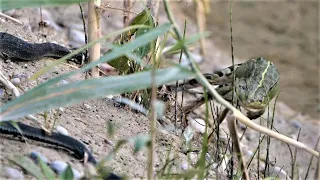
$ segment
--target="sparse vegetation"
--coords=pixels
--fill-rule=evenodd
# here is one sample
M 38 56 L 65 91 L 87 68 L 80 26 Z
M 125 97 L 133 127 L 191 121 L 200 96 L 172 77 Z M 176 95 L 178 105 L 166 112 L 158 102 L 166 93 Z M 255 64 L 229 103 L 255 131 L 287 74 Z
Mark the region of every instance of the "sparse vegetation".
M 8 121 L 15 121 L 31 114 L 44 113 L 45 119 L 52 116 L 47 116 L 47 112 L 60 107 L 67 107 L 85 101 L 108 95 L 124 94 L 131 102 L 124 103 L 136 110 L 141 106 L 145 109 L 144 113 L 150 117 L 150 134 L 120 140 L 113 145 L 113 149 L 95 168 L 87 167 L 83 179 L 90 179 L 97 178 L 104 179 L 109 172 L 112 165 L 107 163 L 126 143 L 134 143 L 134 154 L 146 147 L 149 152 L 148 170 L 148 179 L 190 179 L 195 178 L 200 179 L 209 178 L 248 179 L 254 176 L 262 178 L 274 178 L 267 168 L 273 165 L 268 158 L 269 148 L 267 152 L 267 157 L 261 157 L 259 153 L 261 142 L 267 138 L 268 148 L 271 142 L 270 136 L 283 142 L 303 150 L 313 155 L 317 161 L 320 157 L 319 152 L 296 140 L 276 132 L 273 124 L 275 107 L 269 117 L 269 106 L 267 120 L 272 120 L 267 128 L 256 124 L 243 114 L 236 107 L 219 95 L 199 69 L 189 52 L 189 47 L 200 41 L 204 44 L 204 39 L 208 35 L 204 32 L 188 37 L 179 30 L 168 1 L 164 0 L 163 3 L 168 19 L 166 23 L 158 24 L 155 17 L 152 17 L 150 10 L 153 7 L 145 7 L 143 11 L 133 17 L 126 26 L 122 29 L 104 36 L 74 51 L 70 54 L 58 60 L 34 74 L 30 79 L 34 80 L 51 69 L 59 65 L 74 55 L 84 52 L 87 48 L 99 43 L 106 46 L 110 49 L 98 59 L 89 63 L 78 69 L 50 79 L 1 106 L 0 114 L 1 122 Z M 204 92 L 205 104 L 205 130 L 198 142 L 192 142 L 185 137 L 189 136 L 194 137 L 194 130 L 184 136 L 182 151 L 189 156 L 187 167 L 182 173 L 176 172 L 173 165 L 176 158 L 178 159 L 172 147 L 168 144 L 168 155 L 163 157 L 164 165 L 155 171 L 154 157 L 158 127 L 156 123 L 160 121 L 165 111 L 163 99 L 159 99 L 158 86 L 189 78 L 196 78 L 198 82 L 202 84 L 207 91 Z M 39 158 L 40 162 L 38 166 L 24 156 L 14 155 L 10 160 L 24 169 L 37 179 L 72 179 L 74 175 L 70 166 L 57 177 L 48 166 Z M 236 120 L 254 130 L 262 133 L 260 142 L 249 161 L 244 160 L 236 128 Z M 87 79 L 57 86 L 60 81 L 72 76 L 86 72 L 102 63 L 108 63 L 118 70 L 121 75 Z M 6 1 L 0 0 L 0 10 L 33 6 L 36 7 L 46 5 L 63 5 L 67 3 L 80 3 L 82 0 L 50 1 Z M 221 109 L 211 105 L 209 95 L 213 97 L 215 102 L 228 109 L 230 113 L 227 117 L 229 128 L 229 133 L 226 140 L 220 139 L 219 123 L 212 122 L 208 119 L 216 119 L 222 113 Z M 179 63 L 184 53 L 188 61 L 188 66 L 183 66 L 174 62 L 166 63 L 167 56 L 181 53 Z M 179 120 L 179 127 L 183 132 L 185 127 L 183 119 L 177 116 L 179 107 L 174 115 L 177 119 L 169 119 L 176 124 Z M 296 152 L 292 158 L 292 172 L 291 177 L 295 177 L 296 163 Z M 108 136 L 112 136 L 118 132 L 108 123 Z M 250 164 L 257 156 L 257 170 L 250 169 Z M 169 49 L 165 49 L 168 39 L 175 39 L 174 44 Z M 196 150 L 200 154 L 195 161 L 190 156 Z M 265 163 L 264 174 L 260 172 L 259 163 Z M 194 143 L 198 143 L 199 150 L 193 148 Z M 54 120 L 58 119 L 58 113 L 54 113 Z M 176 98 L 174 104 L 180 104 Z M 1 83 L 5 83 L 4 76 Z M 203 10 L 197 13 L 204 13 Z M 109 168 L 105 168 L 106 163 Z

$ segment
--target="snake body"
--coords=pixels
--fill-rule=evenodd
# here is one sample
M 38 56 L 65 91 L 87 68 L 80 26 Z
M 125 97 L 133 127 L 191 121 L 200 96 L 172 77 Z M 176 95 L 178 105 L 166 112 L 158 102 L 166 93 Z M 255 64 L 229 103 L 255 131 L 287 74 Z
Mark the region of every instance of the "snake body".
M 0 124 L 0 134 L 4 134 L 18 136 L 27 138 L 33 140 L 46 143 L 48 144 L 55 145 L 61 148 L 64 148 L 74 153 L 76 157 L 80 159 L 84 159 L 86 153 L 87 157 L 87 161 L 92 164 L 95 165 L 97 164 L 97 161 L 92 154 L 88 148 L 80 141 L 73 138 L 72 137 L 53 132 L 49 135 L 41 129 L 37 128 L 21 123 L 18 122 L 17 124 L 20 130 L 20 131 L 14 127 L 11 123 L 7 122 L 4 122 Z M 113 173 L 110 173 L 106 179 L 111 180 L 117 180 L 122 178 Z
M 0 54 L 7 59 L 18 60 L 28 61 L 37 60 L 45 57 L 60 58 L 70 53 L 72 52 L 67 48 L 58 44 L 52 43 L 30 43 L 23 40 L 13 35 L 4 32 L 0 32 Z M 73 57 L 78 61 L 82 61 L 82 54 L 80 54 Z
M 46 57 L 60 58 L 72 52 L 67 48 L 63 46 L 53 43 L 30 43 L 10 34 L 4 32 L 0 32 L 0 55 L 7 59 L 24 61 L 28 61 L 37 60 Z M 45 133 L 42 129 L 37 128 L 21 123 L 17 123 L 20 131 L 14 127 L 11 123 L 7 122 L 0 122 L 0 134 L 4 134 L 24 137 L 33 140 L 57 146 L 61 148 L 67 149 L 75 154 L 77 158 L 81 159 L 85 159 L 85 153 L 87 156 L 87 161 L 95 165 L 97 164 L 97 160 L 93 156 L 89 149 L 80 141 L 68 136 L 63 135 L 58 133 L 53 133 L 49 135 Z M 111 173 L 105 178 L 109 180 L 115 179 L 116 180 L 122 178 L 117 175 L 113 173 Z M 78 60 L 82 59 L 82 54 L 74 56 Z

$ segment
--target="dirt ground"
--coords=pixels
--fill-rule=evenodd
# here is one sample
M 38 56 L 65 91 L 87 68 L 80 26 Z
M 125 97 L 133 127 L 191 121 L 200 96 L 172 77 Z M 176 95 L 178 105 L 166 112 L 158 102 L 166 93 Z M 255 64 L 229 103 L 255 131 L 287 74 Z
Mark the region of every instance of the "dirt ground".
M 293 2 L 247 2 L 235 3 L 233 8 L 233 20 L 235 57 L 238 62 L 247 60 L 253 56 L 263 56 L 273 61 L 279 69 L 281 76 L 281 93 L 276 106 L 274 127 L 281 133 L 293 138 L 297 138 L 298 130 L 301 126 L 300 139 L 298 140 L 313 148 L 319 136 L 320 123 L 319 118 L 319 70 L 318 47 L 319 7 L 319 2 L 308 1 L 307 3 Z M 58 123 L 67 129 L 70 135 L 86 143 L 98 159 L 105 157 L 112 149 L 109 141 L 114 143 L 121 139 L 129 139 L 138 135 L 148 134 L 149 128 L 149 119 L 143 115 L 132 112 L 126 108 L 115 107 L 112 101 L 107 98 L 102 97 L 65 108 Z M 37 42 L 54 41 L 68 47 L 69 40 L 67 30 L 75 24 L 82 24 L 77 6 L 67 6 L 69 7 L 48 8 L 53 20 L 62 27 L 60 32 L 51 28 L 39 29 L 37 25 L 39 21 L 38 11 L 33 9 L 24 9 L 15 11 L 13 16 L 30 26 L 20 26 L 0 17 L 0 30 L 11 33 L 31 42 Z M 211 37 L 207 42 L 206 61 L 200 65 L 204 72 L 209 72 L 230 65 L 230 44 L 228 10 L 229 4 L 218 1 L 211 3 L 212 12 L 207 21 L 208 30 L 212 32 Z M 30 141 L 27 144 L 8 136 L 0 136 L 0 160 L 1 166 L 13 166 L 5 159 L 14 152 L 26 155 L 34 150 L 39 151 L 51 161 L 56 160 L 66 161 L 79 171 L 84 171 L 81 163 L 71 155 L 65 151 Z M 181 153 L 183 138 L 181 134 L 173 132 L 173 124 L 169 120 L 165 126 L 158 125 L 155 169 L 160 170 L 164 165 L 168 155 L 177 157 L 173 166 L 173 173 L 183 173 L 182 164 L 188 159 L 186 155 Z M 120 150 L 108 164 L 117 173 L 126 175 L 130 178 L 146 178 L 147 168 L 147 151 L 145 150 L 133 155 L 133 144 L 127 144 Z M 7 77 L 13 73 L 24 74 L 30 76 L 54 60 L 52 59 L 44 59 L 39 61 L 25 62 L 8 62 L 0 61 L 2 71 Z M 291 163 L 288 146 L 282 142 L 272 139 L 270 159 L 275 161 L 275 167 L 282 167 L 289 175 L 291 172 Z M 185 17 L 188 21 L 187 34 L 192 34 L 196 32 L 194 9 L 191 3 L 173 3 L 174 13 L 181 28 Z M 110 9 L 103 12 L 102 25 L 102 33 L 106 34 L 122 27 L 122 12 Z M 253 152 L 258 143 L 259 133 L 248 129 L 242 141 L 246 153 Z M 304 178 L 311 156 L 299 150 L 297 154 L 297 161 L 300 177 Z M 73 70 L 73 68 L 62 64 L 39 78 L 39 83 L 61 74 Z M 107 125 L 110 121 L 116 128 L 115 137 L 107 137 Z M 66 80 L 70 82 L 84 79 L 85 74 L 80 74 Z M 25 91 L 35 86 L 37 82 L 28 82 L 22 86 Z M 167 21 L 161 6 L 159 16 L 159 23 Z M 200 148 L 200 137 L 193 142 L 193 148 Z M 315 163 L 313 163 L 309 177 L 313 177 L 315 169 Z M 120 3 L 111 2 L 109 7 L 121 7 Z M 222 124 L 221 131 L 228 132 L 226 124 Z M 251 171 L 256 171 L 256 162 L 252 162 Z M 1 102 L 7 101 L 7 95 L 1 97 Z M 137 13 L 142 7 L 137 7 L 132 10 Z M 215 178 L 212 169 L 209 179 Z M 256 174 L 251 173 L 251 178 L 256 179 Z M 265 157 L 265 145 L 261 153 Z M 193 155 L 199 157 L 199 152 Z M 260 123 L 258 119 L 254 122 Z M 215 142 L 211 142 L 211 147 Z

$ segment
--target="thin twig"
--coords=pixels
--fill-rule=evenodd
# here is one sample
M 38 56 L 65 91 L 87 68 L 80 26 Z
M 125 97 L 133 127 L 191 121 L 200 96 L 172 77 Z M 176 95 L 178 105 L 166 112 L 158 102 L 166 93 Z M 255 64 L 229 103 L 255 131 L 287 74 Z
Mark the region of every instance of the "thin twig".
M 308 176 L 311 166 L 313 160 L 313 156 L 312 155 L 307 169 L 307 171 L 305 176 L 305 180 L 307 180 Z M 317 142 L 314 148 L 316 150 L 318 146 L 320 139 L 320 137 L 318 137 Z
M 249 177 L 248 172 L 246 168 L 245 162 L 243 156 L 240 146 L 240 143 L 237 135 L 236 124 L 235 125 L 236 120 L 234 116 L 232 114 L 228 114 L 230 115 L 227 115 L 228 129 L 229 127 L 230 134 L 233 141 L 234 148 L 236 155 L 238 159 L 238 161 L 240 165 L 240 172 L 242 172 L 242 177 L 247 180 L 249 180 Z
M 154 45 L 157 40 L 157 39 L 153 41 L 151 42 L 153 42 L 151 46 L 151 52 L 153 52 L 151 56 L 153 62 L 152 62 L 151 81 L 151 106 L 151 126 L 150 124 L 151 141 L 149 150 L 148 165 L 149 165 L 147 174 L 148 180 L 150 180 L 154 179 L 154 170 L 153 172 L 154 164 L 155 147 L 156 135 L 156 117 L 157 119 L 156 107 L 157 89 L 155 79 L 157 65 L 156 62 L 156 57 L 154 53 L 156 50 L 155 46 Z M 150 16 L 150 13 L 147 9 L 148 17 Z M 150 22 L 149 22 L 151 26 L 151 19 L 149 19 Z
M 0 17 L 3 17 L 9 20 L 14 22 L 15 23 L 19 24 L 20 25 L 24 25 L 24 23 L 20 21 L 19 20 L 7 15 L 2 13 L 1 11 L 0 13 Z
M 205 31 L 206 27 L 206 18 L 204 6 L 205 6 L 204 3 L 206 3 L 202 0 L 198 0 L 200 1 L 196 1 L 197 7 L 196 11 L 197 17 L 197 24 L 198 32 L 203 33 Z M 206 41 L 205 38 L 201 38 L 200 41 L 200 53 L 204 58 L 205 56 Z
M 297 148 L 295 148 L 294 153 L 294 155 L 292 161 L 292 173 L 291 171 L 292 174 L 291 175 L 292 179 L 296 179 L 295 176 L 296 165 L 297 153 Z M 301 130 L 301 129 L 300 127 L 298 133 L 297 137 L 297 141 L 299 141 L 300 134 Z
M 79 6 L 81 14 L 83 24 L 83 28 L 85 37 L 85 44 L 88 44 L 88 40 L 87 33 L 86 24 L 84 15 L 82 5 L 83 4 L 79 3 Z M 88 47 L 85 52 L 85 58 L 84 63 L 87 63 L 88 59 Z
M 260 147 L 260 146 L 262 143 L 265 137 L 265 135 L 263 135 L 261 139 L 260 137 L 259 143 L 253 154 L 250 159 L 247 165 L 247 169 L 249 169 L 250 165 L 254 158 L 255 154 L 259 151 Z
M 177 110 L 178 106 L 177 108 L 178 104 L 177 106 L 177 97 L 179 85 L 179 83 L 180 82 L 176 81 L 175 92 L 175 114 L 174 112 L 175 116 L 175 129 L 177 126 L 177 118 L 178 120 Z M 183 39 L 185 39 L 186 27 L 186 19 L 184 25 L 184 30 Z M 179 63 L 180 65 L 181 61 L 183 52 L 183 50 L 180 51 Z M 181 122 L 182 124 L 182 120 L 181 118 Z

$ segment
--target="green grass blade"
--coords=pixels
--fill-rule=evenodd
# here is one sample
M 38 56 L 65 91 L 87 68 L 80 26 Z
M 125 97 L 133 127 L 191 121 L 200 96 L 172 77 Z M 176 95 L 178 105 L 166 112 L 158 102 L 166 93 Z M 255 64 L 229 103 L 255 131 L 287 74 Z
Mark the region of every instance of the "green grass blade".
M 34 164 L 34 162 L 30 159 L 21 155 L 15 155 L 17 156 L 10 157 L 9 160 L 15 164 L 26 170 L 26 171 L 37 179 L 44 179 L 44 177 L 41 170 L 38 166 Z
M 104 62 L 108 62 L 114 59 L 122 56 L 128 53 L 132 55 L 133 56 L 131 52 L 132 50 L 144 45 L 149 42 L 155 39 L 166 32 L 171 28 L 170 24 L 166 23 L 149 31 L 149 32 L 126 44 L 122 46 L 114 48 L 114 50 L 108 53 L 103 56 L 98 60 L 93 62 L 78 70 L 70 72 L 49 80 L 42 84 L 34 88 L 41 88 L 45 87 L 49 88 L 53 85 L 64 79 L 68 78 L 68 77 L 81 72 L 84 72 L 97 65 Z
M 135 25 L 133 26 L 127 27 L 115 32 L 113 32 L 109 34 L 102 37 L 96 41 L 90 43 L 80 48 L 65 56 L 55 61 L 49 65 L 41 69 L 33 75 L 30 79 L 33 80 L 37 79 L 38 77 L 49 70 L 65 61 L 75 55 L 96 44 L 99 43 L 107 41 L 110 38 L 119 35 L 132 29 L 139 28 L 148 28 L 148 26 L 144 25 Z M 108 43 L 109 46 L 113 48 L 117 47 L 115 46 L 114 46 L 110 43 Z
M 61 180 L 70 180 L 74 179 L 74 177 L 72 169 L 70 165 L 68 164 L 67 168 L 65 169 L 63 173 L 59 175 L 58 179 Z
M 47 110 L 53 109 L 55 108 L 68 106 L 86 100 L 92 99 L 110 94 L 119 94 L 147 88 L 151 86 L 151 71 L 145 71 L 143 72 L 137 73 L 125 76 L 117 76 L 94 79 L 84 80 L 60 86 L 36 88 L 29 91 L 15 99 L 0 107 L 0 121 L 5 121 L 19 118 L 29 114 L 33 114 Z M 178 67 L 171 67 L 173 68 L 162 69 L 156 71 L 155 81 L 157 86 L 181 79 L 195 76 L 191 71 Z

